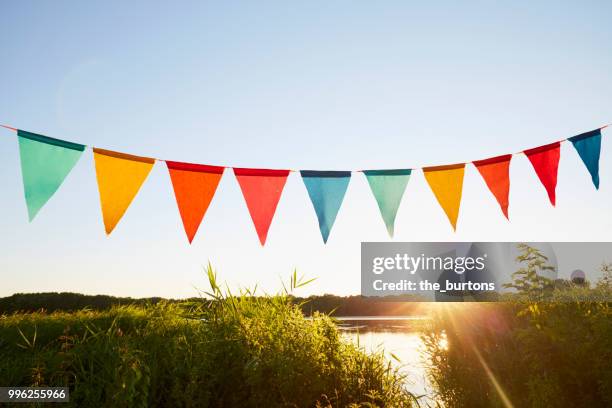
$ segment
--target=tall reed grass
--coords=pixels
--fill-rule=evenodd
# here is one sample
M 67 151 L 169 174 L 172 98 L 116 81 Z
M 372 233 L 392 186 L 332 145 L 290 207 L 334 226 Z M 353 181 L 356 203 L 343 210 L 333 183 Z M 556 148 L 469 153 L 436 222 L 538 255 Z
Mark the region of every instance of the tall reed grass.
M 236 295 L 221 290 L 211 267 L 208 272 L 212 290 L 205 300 L 181 304 L 161 304 L 146 306 L 119 306 L 106 311 L 92 311 L 16 314 L 0 316 L 0 386 L 70 386 L 70 406 L 81 407 L 316 407 L 406 407 L 413 406 L 415 400 L 404 388 L 403 379 L 380 354 L 368 355 L 342 339 L 332 319 L 319 313 L 306 320 L 298 305 L 292 305 L 288 293 L 304 283 L 292 276 L 290 289 L 276 296 L 255 297 L 249 289 Z

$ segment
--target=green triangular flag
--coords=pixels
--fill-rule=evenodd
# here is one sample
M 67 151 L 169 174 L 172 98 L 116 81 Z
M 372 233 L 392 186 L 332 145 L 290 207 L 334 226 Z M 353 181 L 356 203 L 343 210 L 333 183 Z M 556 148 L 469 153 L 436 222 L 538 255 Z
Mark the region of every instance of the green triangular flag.
M 396 170 L 369 170 L 364 172 L 374 196 L 377 202 L 383 219 L 387 228 L 390 237 L 393 237 L 394 231 L 394 223 L 399 206 L 411 173 L 411 169 L 400 169 Z
M 18 135 L 21 165 L 25 196 L 30 221 L 32 221 L 39 211 L 57 190 L 79 159 L 84 150 L 85 146 L 24 131 L 18 129 Z

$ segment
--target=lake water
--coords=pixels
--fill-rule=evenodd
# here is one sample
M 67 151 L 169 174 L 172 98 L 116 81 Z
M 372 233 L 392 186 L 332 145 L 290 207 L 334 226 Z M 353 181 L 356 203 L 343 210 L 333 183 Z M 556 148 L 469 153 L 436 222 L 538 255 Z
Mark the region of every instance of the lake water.
M 416 396 L 424 395 L 433 396 L 433 388 L 427 377 L 426 368 L 429 360 L 424 352 L 424 345 L 419 331 L 427 317 L 416 316 L 396 317 L 384 317 L 359 316 L 355 317 L 336 317 L 345 338 L 365 349 L 366 352 L 374 352 L 384 350 L 386 358 L 405 375 L 409 376 L 405 388 Z M 433 401 L 429 396 L 420 401 L 427 403 Z M 391 356 L 391 353 L 398 358 L 399 362 Z

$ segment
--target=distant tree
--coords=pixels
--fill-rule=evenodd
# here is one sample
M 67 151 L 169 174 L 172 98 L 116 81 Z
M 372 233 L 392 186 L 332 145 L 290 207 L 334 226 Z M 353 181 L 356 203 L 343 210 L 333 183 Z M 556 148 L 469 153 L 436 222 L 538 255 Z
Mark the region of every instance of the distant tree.
M 600 268 L 601 273 L 602 271 L 602 275 L 600 279 L 598 280 L 597 284 L 597 288 L 612 289 L 612 263 L 603 263 L 601 267 Z
M 157 297 L 137 299 L 121 297 L 116 297 L 104 295 L 87 295 L 76 293 L 65 292 L 59 293 L 51 292 L 49 293 L 29 293 L 31 294 L 17 293 L 8 297 L 0 298 L 0 314 L 8 314 L 16 312 L 30 312 L 43 310 L 47 312 L 62 311 L 74 311 L 86 308 L 93 310 L 105 310 L 117 305 L 138 305 L 155 304 L 165 299 Z M 170 298 L 169 302 L 177 302 Z
M 157 297 L 140 299 L 116 297 L 104 295 L 90 295 L 65 292 L 61 293 L 33 293 L 27 294 L 19 293 L 8 297 L 0 298 L 0 314 L 8 314 L 16 312 L 31 312 L 43 310 L 47 312 L 62 311 L 74 311 L 86 308 L 93 310 L 106 310 L 118 305 L 139 305 L 156 304 L 162 301 L 173 303 L 198 303 L 204 300 L 200 298 L 178 299 L 165 299 Z M 327 294 L 317 296 L 313 295 L 307 298 L 291 297 L 293 303 L 299 305 L 305 315 L 312 315 L 315 311 L 336 316 L 356 316 L 360 315 L 381 316 L 389 316 L 412 315 L 418 312 L 418 299 L 413 296 L 366 297 L 357 295 L 346 297 Z
M 572 282 L 568 280 L 564 279 L 555 279 L 554 282 L 554 287 L 557 289 L 563 290 L 570 289 L 572 286 Z
M 520 253 L 516 260 L 521 263 L 526 265 L 512 274 L 513 282 L 504 284 L 503 287 L 516 289 L 520 293 L 532 297 L 537 297 L 542 295 L 545 289 L 549 289 L 553 287 L 554 281 L 544 276 L 542 272 L 549 271 L 554 271 L 555 269 L 547 263 L 548 259 L 541 251 L 521 242 L 518 246 Z

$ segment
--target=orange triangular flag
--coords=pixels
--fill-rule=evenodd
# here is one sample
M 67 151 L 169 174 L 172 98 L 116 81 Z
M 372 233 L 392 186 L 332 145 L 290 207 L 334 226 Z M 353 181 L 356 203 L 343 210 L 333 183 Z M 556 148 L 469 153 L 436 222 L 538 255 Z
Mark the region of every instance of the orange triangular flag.
M 94 148 L 94 159 L 102 212 L 106 233 L 110 234 L 124 214 L 147 177 L 154 164 L 155 160 L 151 158 L 141 157 L 117 152 Z
M 461 199 L 465 164 L 458 164 L 423 168 L 424 175 L 429 185 L 437 200 L 445 212 L 453 228 L 455 230 L 459 212 Z
M 483 178 L 490 190 L 497 200 L 505 217 L 509 219 L 508 211 L 509 203 L 509 191 L 510 187 L 509 168 L 512 155 L 510 154 L 501 156 L 473 162 L 473 163 Z
M 189 243 L 191 243 L 215 193 L 223 173 L 224 167 L 166 161 L 172 183 L 175 196 L 184 227 Z
M 239 184 L 255 227 L 261 244 L 264 245 L 266 240 L 268 231 L 290 170 L 249 169 L 241 168 L 233 168 L 234 172 Z

